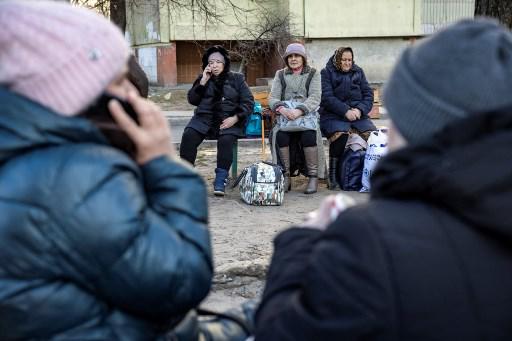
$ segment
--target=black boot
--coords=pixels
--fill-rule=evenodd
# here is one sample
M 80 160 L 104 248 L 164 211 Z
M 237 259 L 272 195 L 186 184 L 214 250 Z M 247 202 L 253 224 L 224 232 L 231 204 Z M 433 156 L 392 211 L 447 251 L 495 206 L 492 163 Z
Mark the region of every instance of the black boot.
M 333 157 L 329 157 L 329 189 L 332 190 L 340 189 L 341 186 L 339 184 L 337 180 L 338 180 L 339 165 L 339 158 Z

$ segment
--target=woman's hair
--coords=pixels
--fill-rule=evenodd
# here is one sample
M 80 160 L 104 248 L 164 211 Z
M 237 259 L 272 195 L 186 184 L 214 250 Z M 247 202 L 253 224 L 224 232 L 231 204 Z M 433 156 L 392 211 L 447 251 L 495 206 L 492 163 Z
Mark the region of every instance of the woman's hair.
M 128 62 L 128 68 L 127 77 L 130 82 L 135 86 L 139 93 L 141 97 L 147 98 L 149 91 L 149 84 L 147 76 L 134 55 L 131 55 Z

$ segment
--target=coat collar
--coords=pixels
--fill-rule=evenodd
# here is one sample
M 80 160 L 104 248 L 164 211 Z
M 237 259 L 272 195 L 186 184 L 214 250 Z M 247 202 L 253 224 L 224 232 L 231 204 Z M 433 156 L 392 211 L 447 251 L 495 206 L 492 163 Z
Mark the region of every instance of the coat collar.
M 512 209 L 512 180 L 511 176 L 512 160 L 509 156 L 512 139 L 512 108 L 487 113 L 473 114 L 466 118 L 457 120 L 433 136 L 393 152 L 381 159 L 372 176 L 372 198 L 388 198 L 396 200 L 419 201 L 444 209 L 475 226 L 512 238 L 512 227 L 509 216 Z
M 91 122 L 84 118 L 76 117 L 67 117 L 56 114 L 49 109 L 38 104 L 26 98 L 9 91 L 7 89 L 0 87 L 0 163 L 18 154 L 34 148 L 54 146 L 71 143 L 88 142 L 107 144 L 107 141 L 101 133 Z
M 304 66 L 301 72 L 301 75 L 306 74 L 310 72 L 312 68 L 308 65 Z M 293 74 L 293 69 L 292 71 L 289 67 L 285 67 L 284 71 L 286 75 L 287 74 Z

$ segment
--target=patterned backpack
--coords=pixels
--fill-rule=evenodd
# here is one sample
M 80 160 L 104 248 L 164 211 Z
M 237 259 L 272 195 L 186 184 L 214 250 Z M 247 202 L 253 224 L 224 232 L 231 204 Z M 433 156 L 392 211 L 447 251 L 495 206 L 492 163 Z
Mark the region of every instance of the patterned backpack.
M 236 180 L 232 187 L 234 187 L 240 183 L 239 189 L 242 200 L 248 204 L 258 206 L 281 205 L 284 199 L 284 179 L 281 167 L 277 165 L 267 162 L 257 162 L 245 168 Z

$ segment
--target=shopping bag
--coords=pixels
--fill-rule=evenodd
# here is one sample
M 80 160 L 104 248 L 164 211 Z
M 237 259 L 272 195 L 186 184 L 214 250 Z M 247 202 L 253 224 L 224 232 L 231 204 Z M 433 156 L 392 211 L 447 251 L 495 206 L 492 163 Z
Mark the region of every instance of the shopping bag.
M 386 127 L 372 132 L 367 142 L 368 146 L 365 157 L 364 161 L 364 165 L 362 177 L 362 187 L 360 192 L 369 192 L 371 188 L 370 180 L 374 170 L 379 160 L 387 153 L 388 149 L 388 136 Z

